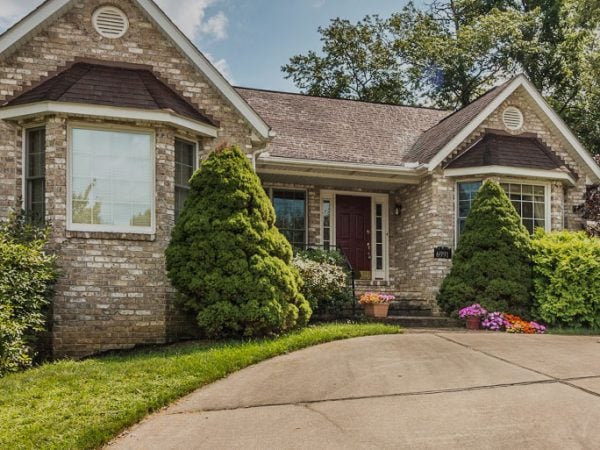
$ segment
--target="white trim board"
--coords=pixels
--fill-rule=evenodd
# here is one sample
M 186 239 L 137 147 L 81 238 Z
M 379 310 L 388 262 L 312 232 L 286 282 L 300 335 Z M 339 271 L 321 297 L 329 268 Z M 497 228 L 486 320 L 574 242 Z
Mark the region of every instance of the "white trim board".
M 448 169 L 444 169 L 444 175 L 448 177 L 474 176 L 479 175 L 483 176 L 488 175 L 500 175 L 525 178 L 527 179 L 532 178 L 544 180 L 554 180 L 566 182 L 573 186 L 576 184 L 576 180 L 569 174 L 565 172 L 554 171 L 550 170 L 534 169 L 500 166 L 482 166 L 475 167 Z
M 542 96 L 528 79 L 524 75 L 520 75 L 511 81 L 495 99 L 489 104 L 466 126 L 441 149 L 428 164 L 428 169 L 430 172 L 435 169 L 460 145 L 496 110 L 520 87 L 523 87 L 530 97 L 546 116 L 587 167 L 589 173 L 593 175 L 592 180 L 596 182 L 600 182 L 600 167 L 596 164 L 591 155 L 583 146 L 577 138 L 556 112 L 549 106 Z
M 270 135 L 270 128 L 264 121 L 249 105 L 214 66 L 180 30 L 156 4 L 153 0 L 133 0 L 140 8 L 157 26 L 164 34 L 196 67 L 223 96 L 248 122 L 256 131 L 263 140 L 268 140 Z M 29 36 L 45 23 L 61 14 L 71 5 L 74 0 L 49 0 L 0 36 L 0 57 Z
M 35 103 L 8 107 L 0 109 L 0 120 L 15 120 L 39 115 L 60 113 L 76 115 L 99 117 L 111 119 L 140 120 L 170 124 L 204 136 L 217 137 L 219 128 L 196 121 L 166 110 L 144 110 L 140 109 L 109 106 L 85 104 L 47 101 Z

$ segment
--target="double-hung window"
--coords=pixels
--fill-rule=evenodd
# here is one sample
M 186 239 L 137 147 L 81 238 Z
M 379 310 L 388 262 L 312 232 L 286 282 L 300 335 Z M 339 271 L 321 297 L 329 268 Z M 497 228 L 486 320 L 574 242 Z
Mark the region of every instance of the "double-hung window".
M 24 208 L 28 217 L 32 222 L 42 224 L 45 220 L 45 128 L 33 128 L 26 130 L 25 134 L 24 189 Z
M 279 230 L 288 240 L 294 247 L 301 248 L 306 247 L 306 191 L 294 190 L 272 189 L 272 200 L 276 215 L 276 225 Z
M 154 225 L 154 160 L 153 137 L 149 132 L 126 131 L 107 129 L 91 129 L 75 126 L 71 131 L 69 225 L 71 229 L 85 231 L 130 232 L 151 233 Z
M 196 165 L 196 144 L 178 139 L 175 141 L 175 219 L 178 219 L 188 196 L 190 188 L 190 180 L 194 172 Z

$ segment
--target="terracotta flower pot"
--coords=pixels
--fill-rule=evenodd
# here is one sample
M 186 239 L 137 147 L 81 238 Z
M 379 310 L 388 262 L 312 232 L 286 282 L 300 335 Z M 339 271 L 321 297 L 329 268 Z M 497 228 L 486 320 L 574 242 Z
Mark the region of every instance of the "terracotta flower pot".
M 479 330 L 480 328 L 480 318 L 478 317 L 467 317 L 466 320 L 466 328 L 468 329 L 475 330 Z
M 364 305 L 364 312 L 366 316 L 374 317 L 379 318 L 383 318 L 387 317 L 388 313 L 389 305 L 388 303 L 378 303 L 374 304 L 368 304 Z

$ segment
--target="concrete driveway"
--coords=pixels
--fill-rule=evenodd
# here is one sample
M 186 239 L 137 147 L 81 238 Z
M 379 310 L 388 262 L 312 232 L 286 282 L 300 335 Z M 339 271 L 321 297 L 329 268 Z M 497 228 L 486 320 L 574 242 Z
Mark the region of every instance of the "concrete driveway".
M 111 448 L 124 449 L 342 449 L 441 448 L 511 448 L 600 449 L 600 337 L 532 336 L 470 332 L 440 332 L 369 337 L 329 343 L 273 359 L 246 369 L 196 392 L 163 411 L 148 418 L 111 443 Z

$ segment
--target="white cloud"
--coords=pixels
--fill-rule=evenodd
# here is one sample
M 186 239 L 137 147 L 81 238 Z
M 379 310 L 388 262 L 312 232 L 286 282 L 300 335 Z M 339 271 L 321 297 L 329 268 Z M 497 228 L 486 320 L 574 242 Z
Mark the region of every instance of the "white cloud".
M 209 60 L 225 78 L 230 84 L 235 84 L 235 80 L 233 76 L 229 65 L 226 60 L 222 58 L 220 59 L 216 59 L 209 53 L 204 52 L 204 54 Z
M 158 4 L 181 30 L 191 39 L 205 39 L 221 40 L 227 37 L 228 18 L 223 11 L 219 11 L 215 14 L 209 17 L 207 15 L 207 9 L 216 4 L 220 0 L 156 0 Z

